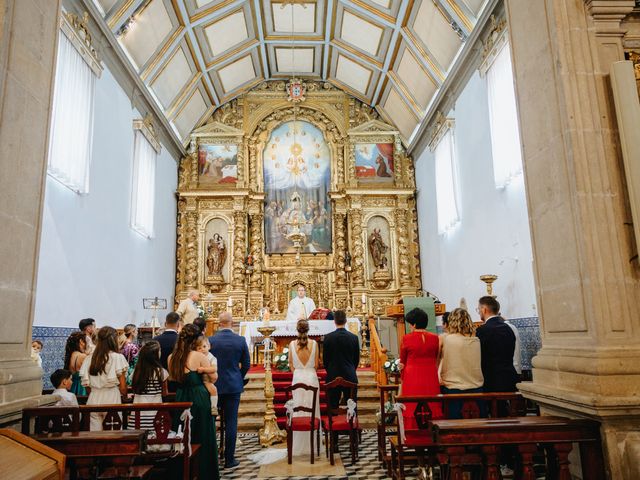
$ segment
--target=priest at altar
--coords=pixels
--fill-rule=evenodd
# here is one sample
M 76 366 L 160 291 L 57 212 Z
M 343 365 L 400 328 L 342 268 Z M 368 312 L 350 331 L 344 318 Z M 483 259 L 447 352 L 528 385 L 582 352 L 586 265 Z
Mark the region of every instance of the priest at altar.
M 310 298 L 306 297 L 306 291 L 304 285 L 299 285 L 297 289 L 297 296 L 289 302 L 286 319 L 288 321 L 296 321 L 300 319 L 308 319 L 310 315 L 316 308 L 314 301 Z

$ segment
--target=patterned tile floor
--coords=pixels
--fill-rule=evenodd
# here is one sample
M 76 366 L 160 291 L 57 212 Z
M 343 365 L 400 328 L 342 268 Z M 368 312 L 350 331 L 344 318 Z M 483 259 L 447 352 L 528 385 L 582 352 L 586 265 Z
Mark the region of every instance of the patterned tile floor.
M 389 479 L 377 457 L 377 438 L 375 430 L 364 430 L 360 447 L 360 457 L 354 466 L 350 465 L 348 437 L 340 438 L 340 449 L 345 465 L 345 476 L 282 477 L 272 477 L 273 480 L 283 480 L 287 478 L 291 480 L 311 479 L 316 480 L 338 480 L 385 480 Z M 240 466 L 234 470 L 230 471 L 221 470 L 221 479 L 226 480 L 241 480 L 257 478 L 260 466 L 254 464 L 246 457 L 262 449 L 259 445 L 257 435 L 253 434 L 240 434 L 241 444 L 236 451 L 236 455 L 240 462 Z M 406 480 L 414 480 L 415 477 L 408 476 Z

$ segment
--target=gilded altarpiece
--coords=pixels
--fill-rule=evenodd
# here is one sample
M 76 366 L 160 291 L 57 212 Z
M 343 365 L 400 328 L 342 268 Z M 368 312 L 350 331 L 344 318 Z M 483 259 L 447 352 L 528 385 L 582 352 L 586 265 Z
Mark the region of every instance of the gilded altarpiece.
M 229 308 L 236 318 L 254 318 L 262 306 L 269 307 L 273 318 L 283 318 L 292 293 L 301 283 L 319 307 L 351 309 L 356 314 L 365 310 L 379 315 L 402 295 L 416 295 L 421 289 L 415 201 L 415 183 L 412 159 L 406 155 L 398 130 L 380 120 L 376 111 L 327 83 L 305 82 L 305 101 L 295 104 L 288 101 L 284 82 L 267 82 L 216 110 L 206 124 L 192 132 L 188 154 L 182 159 L 179 172 L 176 283 L 176 303 L 191 289 L 198 289 L 212 315 Z

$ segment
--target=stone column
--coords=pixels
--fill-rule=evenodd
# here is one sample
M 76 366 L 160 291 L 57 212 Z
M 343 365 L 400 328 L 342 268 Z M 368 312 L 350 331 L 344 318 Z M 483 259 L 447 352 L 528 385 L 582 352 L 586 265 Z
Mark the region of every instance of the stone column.
M 603 443 L 611 479 L 625 478 L 621 465 L 631 431 L 640 429 L 640 273 L 637 260 L 632 260 L 638 249 L 629 226 L 630 214 L 607 73 L 612 61 L 622 59 L 620 19 L 635 6 L 632 0 L 603 1 L 547 0 L 539 2 L 514 0 L 506 3 L 517 96 L 541 329 L 543 347 L 533 361 L 533 382 L 520 384 L 521 391 L 541 404 L 544 412 L 594 418 L 602 422 Z
M 0 4 L 0 171 L 0 210 L 3 235 L 0 251 L 0 264 L 3 272 L 0 284 L 0 307 L 5 314 L 0 324 L 0 424 L 6 424 L 19 419 L 22 408 L 38 405 L 54 398 L 41 396 L 41 370 L 30 358 L 30 350 L 33 319 L 42 210 L 44 199 L 50 113 L 52 98 L 60 6 L 57 0 L 2 0 Z

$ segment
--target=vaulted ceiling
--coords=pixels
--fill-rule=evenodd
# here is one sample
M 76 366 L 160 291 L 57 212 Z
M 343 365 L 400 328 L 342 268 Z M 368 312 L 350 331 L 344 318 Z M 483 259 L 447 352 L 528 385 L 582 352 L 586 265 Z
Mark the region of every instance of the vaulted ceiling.
M 99 0 L 92 0 L 101 17 L 181 141 L 187 143 L 190 132 L 197 127 L 219 106 L 265 80 L 288 78 L 295 74 L 299 77 L 328 81 L 352 95 L 377 108 L 385 119 L 397 126 L 406 141 L 410 140 L 434 96 L 445 80 L 458 54 L 477 23 L 487 0 Z

